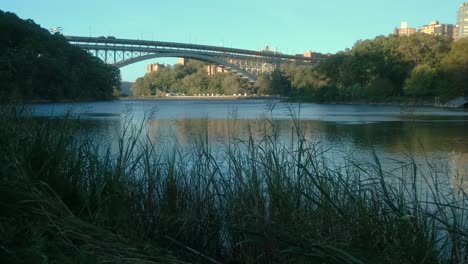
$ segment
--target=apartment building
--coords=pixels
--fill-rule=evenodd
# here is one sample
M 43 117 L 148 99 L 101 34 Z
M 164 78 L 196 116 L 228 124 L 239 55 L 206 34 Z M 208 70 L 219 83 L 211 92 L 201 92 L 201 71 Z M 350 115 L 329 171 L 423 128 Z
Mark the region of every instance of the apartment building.
M 458 11 L 458 26 L 457 39 L 468 37 L 468 2 L 464 2 L 460 7 Z

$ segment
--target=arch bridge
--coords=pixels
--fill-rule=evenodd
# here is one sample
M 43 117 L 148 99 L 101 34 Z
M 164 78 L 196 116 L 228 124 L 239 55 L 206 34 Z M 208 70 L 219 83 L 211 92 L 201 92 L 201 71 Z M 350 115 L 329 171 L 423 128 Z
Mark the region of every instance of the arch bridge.
M 203 61 L 215 64 L 235 73 L 243 78 L 247 79 L 251 82 L 255 82 L 257 78 L 260 74 L 272 71 L 281 64 L 287 62 L 295 62 L 301 64 L 313 64 L 319 61 L 322 57 L 318 55 L 314 57 L 307 57 L 300 55 L 288 55 L 277 52 L 269 51 L 257 51 L 242 49 L 214 46 L 194 44 L 141 40 L 123 39 L 119 39 L 112 37 L 93 37 L 65 36 L 70 43 L 83 49 L 107 63 L 119 67 L 123 67 L 130 64 L 154 58 L 163 57 L 174 57 L 189 58 Z

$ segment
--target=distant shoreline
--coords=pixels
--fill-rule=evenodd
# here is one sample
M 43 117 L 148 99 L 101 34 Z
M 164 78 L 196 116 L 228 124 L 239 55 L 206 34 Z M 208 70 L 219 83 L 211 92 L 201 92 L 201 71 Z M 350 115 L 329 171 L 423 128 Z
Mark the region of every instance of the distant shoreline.
M 124 101 L 129 100 L 278 100 L 293 103 L 304 103 L 327 104 L 335 105 L 339 104 L 346 105 L 368 105 L 391 106 L 409 106 L 414 107 L 418 106 L 427 107 L 438 107 L 430 100 L 405 100 L 397 101 L 399 100 L 381 101 L 338 101 L 322 102 L 306 101 L 297 100 L 297 98 L 284 97 L 276 95 L 266 96 L 242 95 L 238 96 L 230 95 L 197 96 L 186 96 L 175 95 L 173 96 L 156 97 L 158 96 L 138 97 L 131 96 L 127 97 L 116 97 L 104 99 L 74 99 L 48 100 L 40 99 L 23 101 L 27 104 L 39 104 L 62 103 L 75 103 L 92 102 L 107 101 L 120 100 Z
M 247 96 L 242 95 L 238 96 L 230 95 L 224 95 L 202 96 L 189 96 L 183 95 L 185 96 L 167 96 L 159 97 L 155 96 L 141 97 L 120 97 L 119 100 L 154 100 L 187 99 L 207 99 L 218 100 L 223 99 L 227 100 L 246 99 L 271 99 L 284 100 L 288 99 L 287 97 L 275 96 L 251 96 L 247 95 Z
M 305 103 L 326 104 L 335 105 L 339 104 L 348 105 L 369 105 L 392 106 L 419 106 L 434 107 L 434 103 L 429 100 L 417 100 L 397 101 L 399 100 L 391 101 L 386 101 L 382 102 L 374 101 L 339 101 L 321 102 L 294 100 L 289 100 L 298 98 L 293 98 L 277 96 L 248 96 L 218 95 L 219 96 L 213 95 L 215 96 L 172 96 L 158 97 L 154 96 L 148 97 L 121 97 L 117 99 L 122 100 L 169 100 L 173 99 L 200 100 L 236 100 L 243 99 L 248 100 L 252 99 L 269 100 L 279 100 L 292 103 Z

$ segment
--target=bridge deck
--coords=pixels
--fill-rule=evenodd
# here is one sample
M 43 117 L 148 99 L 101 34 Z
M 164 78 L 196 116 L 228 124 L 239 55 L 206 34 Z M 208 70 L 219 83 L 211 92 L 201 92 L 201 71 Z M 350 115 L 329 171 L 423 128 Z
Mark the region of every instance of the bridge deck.
M 95 45 L 96 48 L 109 49 L 113 46 L 118 47 L 133 48 L 133 50 L 157 48 L 162 48 L 181 49 L 197 51 L 212 52 L 226 53 L 234 55 L 246 55 L 252 57 L 264 57 L 271 58 L 271 57 L 283 59 L 314 62 L 320 60 L 321 58 L 308 57 L 293 55 L 281 54 L 283 53 L 268 51 L 258 51 L 243 49 L 231 48 L 215 46 L 171 42 L 153 41 L 143 40 L 121 39 L 98 37 L 100 38 L 92 37 L 66 36 L 68 41 L 79 45 Z

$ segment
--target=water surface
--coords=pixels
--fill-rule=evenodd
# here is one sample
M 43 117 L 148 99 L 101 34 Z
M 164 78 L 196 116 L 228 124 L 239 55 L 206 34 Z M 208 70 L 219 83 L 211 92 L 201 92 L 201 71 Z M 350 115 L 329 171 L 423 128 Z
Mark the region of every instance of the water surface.
M 56 116 L 69 115 L 105 123 L 105 126 L 96 127 L 96 133 L 111 138 L 121 132 L 125 119 L 137 124 L 143 122 L 146 130 L 155 144 L 171 142 L 176 142 L 181 145 L 188 145 L 200 138 L 207 138 L 215 148 L 228 141 L 230 137 L 245 139 L 250 135 L 260 138 L 266 133 L 276 133 L 281 142 L 290 143 L 297 139 L 293 127 L 298 124 L 308 140 L 319 143 L 327 152 L 327 157 L 339 163 L 344 158 L 354 157 L 363 160 L 373 160 L 374 150 L 388 170 L 394 170 L 401 166 L 400 160 L 414 159 L 423 167 L 428 164 L 437 164 L 441 170 L 446 170 L 451 176 L 452 185 L 468 179 L 468 111 L 461 109 L 448 109 L 429 107 L 367 105 L 318 104 L 312 103 L 291 104 L 272 100 L 261 100 L 247 99 L 243 100 L 164 99 L 160 100 L 125 100 L 84 103 L 60 103 L 31 105 L 35 115 L 44 116 Z M 271 124 L 276 128 L 274 132 L 271 128 Z

